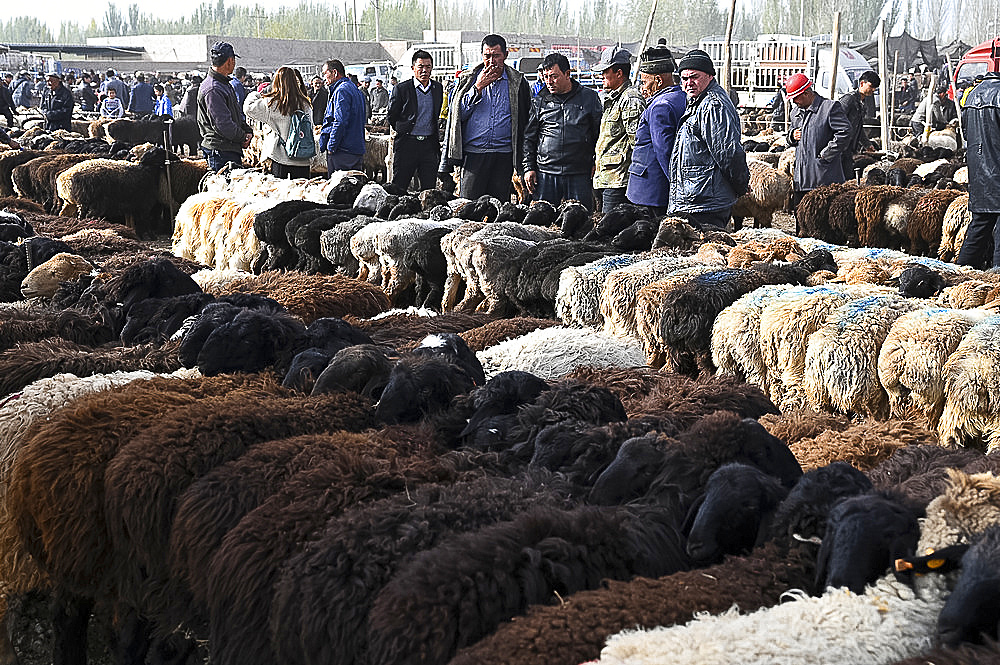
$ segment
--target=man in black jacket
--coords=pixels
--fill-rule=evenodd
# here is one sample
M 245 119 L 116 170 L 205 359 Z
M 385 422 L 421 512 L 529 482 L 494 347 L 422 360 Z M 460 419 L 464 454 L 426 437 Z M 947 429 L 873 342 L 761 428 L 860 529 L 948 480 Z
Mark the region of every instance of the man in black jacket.
M 969 172 L 969 210 L 972 218 L 956 263 L 977 268 L 987 267 L 1000 268 L 1000 188 L 996 187 L 1000 179 L 1000 72 L 989 72 L 980 83 L 967 94 L 963 108 L 963 124 L 967 146 L 967 156 Z
M 54 71 L 47 74 L 47 82 L 48 88 L 43 94 L 40 107 L 46 119 L 46 129 L 50 131 L 60 129 L 70 130 L 74 102 L 73 95 L 63 83 L 62 75 Z
M 545 200 L 555 205 L 567 199 L 577 200 L 589 210 L 594 208 L 592 181 L 596 144 L 599 135 L 603 109 L 599 96 L 594 90 L 584 87 L 571 77 L 568 59 L 560 53 L 549 53 L 542 62 L 543 74 L 546 88 L 531 100 L 531 109 L 524 135 L 524 162 L 525 184 L 536 200 Z
M 860 76 L 857 89 L 842 96 L 840 102 L 851 125 L 851 139 L 842 155 L 843 167 L 845 178 L 849 180 L 855 177 L 853 162 L 853 156 L 857 153 L 873 149 L 872 143 L 864 129 L 864 121 L 870 117 L 874 120 L 874 96 L 880 85 L 881 81 L 879 75 L 873 71 L 866 71 Z
M 424 50 L 416 50 L 412 57 L 413 78 L 395 86 L 390 100 L 387 117 L 389 125 L 395 132 L 393 148 L 392 182 L 401 187 L 407 188 L 416 170 L 421 190 L 434 188 L 437 169 L 440 157 L 440 146 L 437 129 L 443 98 L 443 88 L 440 82 L 430 79 L 433 63 L 430 53 Z

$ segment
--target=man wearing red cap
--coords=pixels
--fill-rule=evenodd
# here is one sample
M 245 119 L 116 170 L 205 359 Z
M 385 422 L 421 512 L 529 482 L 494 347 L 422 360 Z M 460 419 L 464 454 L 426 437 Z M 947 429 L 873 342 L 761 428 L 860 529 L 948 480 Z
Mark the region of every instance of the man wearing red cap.
M 790 76 L 785 85 L 785 92 L 794 105 L 791 116 L 789 143 L 796 147 L 793 181 L 793 202 L 796 207 L 805 193 L 821 186 L 845 181 L 842 158 L 851 140 L 852 127 L 843 108 L 839 102 L 827 99 L 815 92 L 812 83 L 806 75 L 799 73 Z

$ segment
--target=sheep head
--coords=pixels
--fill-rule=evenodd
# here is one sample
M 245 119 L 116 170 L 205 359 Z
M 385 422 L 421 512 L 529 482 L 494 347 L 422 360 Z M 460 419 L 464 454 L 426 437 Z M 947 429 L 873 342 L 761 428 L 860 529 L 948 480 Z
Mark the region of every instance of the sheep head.
M 51 298 L 57 291 L 60 283 L 73 280 L 81 275 L 87 274 L 94 270 L 94 266 L 83 257 L 65 252 L 61 252 L 31 270 L 21 283 L 20 289 L 23 297 L 28 298 L 38 297 Z

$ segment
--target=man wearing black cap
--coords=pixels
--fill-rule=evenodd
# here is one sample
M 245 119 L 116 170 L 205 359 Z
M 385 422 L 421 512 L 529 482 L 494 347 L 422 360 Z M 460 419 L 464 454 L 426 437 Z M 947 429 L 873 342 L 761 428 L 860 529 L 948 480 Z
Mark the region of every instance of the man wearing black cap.
M 556 206 L 564 200 L 577 200 L 589 210 L 594 208 L 592 181 L 595 149 L 601 125 L 602 109 L 599 97 L 595 91 L 580 85 L 570 74 L 570 66 L 567 57 L 559 53 L 549 53 L 543 61 L 543 78 L 547 88 L 531 101 L 529 119 L 524 132 L 524 183 L 537 200 L 545 200 Z
M 211 171 L 219 171 L 226 163 L 232 163 L 234 167 L 242 167 L 242 149 L 248 147 L 253 136 L 251 128 L 246 122 L 235 91 L 230 83 L 229 77 L 234 72 L 236 55 L 231 44 L 219 41 L 211 49 L 211 67 L 198 92 L 197 103 L 197 122 L 202 137 L 201 148 Z
M 655 215 L 662 215 L 667 208 L 669 192 L 669 165 L 678 126 L 686 106 L 686 97 L 674 80 L 674 63 L 671 51 L 665 45 L 647 49 L 640 56 L 639 68 L 642 93 L 648 100 L 648 105 L 639 120 L 628 185 L 628 200 L 639 205 L 649 206 Z
M 46 75 L 48 88 L 43 92 L 40 108 L 46 119 L 46 130 L 63 129 L 69 131 L 71 127 L 72 112 L 74 105 L 73 95 L 63 83 L 62 75 L 54 71 Z
M 670 163 L 670 187 L 668 213 L 688 219 L 695 226 L 725 229 L 728 224 L 733 203 L 749 188 L 749 174 L 745 153 L 742 147 L 740 122 L 736 109 L 725 90 L 716 81 L 714 64 L 706 52 L 696 49 L 686 54 L 678 64 L 683 89 L 687 95 L 687 108 L 681 119 Z
M 603 112 L 595 154 L 595 171 L 592 184 L 602 198 L 602 210 L 606 212 L 616 205 L 626 202 L 626 190 L 629 179 L 629 172 L 639 119 L 646 105 L 644 98 L 630 82 L 631 54 L 626 50 L 616 46 L 605 49 L 600 61 L 592 70 L 602 73 L 604 84 Z

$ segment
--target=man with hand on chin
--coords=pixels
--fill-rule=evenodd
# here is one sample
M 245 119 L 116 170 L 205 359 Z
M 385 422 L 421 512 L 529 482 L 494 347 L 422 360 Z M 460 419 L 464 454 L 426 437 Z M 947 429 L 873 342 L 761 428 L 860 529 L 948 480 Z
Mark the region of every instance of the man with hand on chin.
M 439 171 L 445 180 L 453 167 L 462 166 L 460 196 L 474 200 L 486 193 L 503 201 L 510 201 L 514 168 L 520 170 L 524 130 L 527 123 L 531 99 L 529 86 L 522 73 L 503 63 L 508 55 L 506 40 L 501 35 L 491 34 L 484 37 L 481 44 L 483 63 L 459 78 L 450 105 L 444 147 Z

